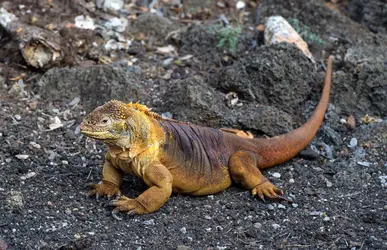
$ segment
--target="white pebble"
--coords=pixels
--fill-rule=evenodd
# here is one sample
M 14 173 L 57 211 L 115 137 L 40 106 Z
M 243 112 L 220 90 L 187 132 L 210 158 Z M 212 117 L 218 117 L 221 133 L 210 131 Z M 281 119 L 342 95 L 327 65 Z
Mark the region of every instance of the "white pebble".
M 14 116 L 16 120 L 21 120 L 21 116 L 17 114 L 17 115 Z
M 295 184 L 295 181 L 292 177 L 290 180 L 289 178 L 289 183 L 293 184 L 294 182 Z
M 183 226 L 180 230 L 181 233 L 185 234 L 186 232 L 186 228 L 184 227 Z
M 349 148 L 353 148 L 357 146 L 358 144 L 358 142 L 356 138 L 352 138 L 350 141 L 350 144 L 348 146 Z
M 272 227 L 276 230 L 280 228 L 280 225 L 275 223 L 271 225 L 273 226 Z
M 299 207 L 298 206 L 298 204 L 296 203 L 292 203 L 292 207 L 295 208 Z
M 151 220 L 143 221 L 144 226 L 145 225 L 149 225 L 147 226 L 151 225 L 155 225 L 154 219 L 149 219 Z
M 29 158 L 29 155 L 19 154 L 14 156 L 16 157 L 16 158 L 21 160 L 25 160 Z
M 262 228 L 262 224 L 258 222 L 256 223 L 254 223 L 254 227 L 258 229 Z
M 241 1 L 238 1 L 236 4 L 236 8 L 239 10 L 245 8 L 246 5 L 245 2 Z
M 281 174 L 277 172 L 273 173 L 272 176 L 276 178 L 280 178 L 281 176 Z
M 361 166 L 368 167 L 372 164 L 370 162 L 362 161 L 358 161 L 357 164 Z
M 40 145 L 33 141 L 32 140 L 29 144 L 33 147 L 37 149 L 41 149 L 41 145 Z
M 280 209 L 287 209 L 285 208 L 287 207 L 282 204 L 278 204 L 277 208 L 278 207 Z

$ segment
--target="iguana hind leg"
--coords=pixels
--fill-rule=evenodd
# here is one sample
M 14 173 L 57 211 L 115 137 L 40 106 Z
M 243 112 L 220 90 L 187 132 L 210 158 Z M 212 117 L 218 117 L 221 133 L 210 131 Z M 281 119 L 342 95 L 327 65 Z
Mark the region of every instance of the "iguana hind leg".
M 259 169 L 257 167 L 257 157 L 260 157 L 254 153 L 246 151 L 239 151 L 232 155 L 229 161 L 230 174 L 234 182 L 239 183 L 247 189 L 251 190 L 252 194 L 257 196 L 262 199 L 265 197 L 272 198 L 277 198 L 284 199 L 280 196 L 284 192 L 271 183 L 267 178 L 263 176 Z
M 252 139 L 254 138 L 253 135 L 250 131 L 246 131 L 230 128 L 220 128 L 219 130 L 223 131 L 221 132 L 231 133 L 243 138 L 247 138 Z

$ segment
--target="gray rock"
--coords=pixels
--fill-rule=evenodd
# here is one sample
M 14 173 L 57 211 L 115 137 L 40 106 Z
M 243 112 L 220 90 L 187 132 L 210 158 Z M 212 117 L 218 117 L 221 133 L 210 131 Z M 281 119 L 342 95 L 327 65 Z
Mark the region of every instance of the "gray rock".
M 262 106 L 258 106 L 250 104 L 232 108 L 228 107 L 224 101 L 223 95 L 211 87 L 207 85 L 204 79 L 201 76 L 197 75 L 186 79 L 171 82 L 167 89 L 163 98 L 165 102 L 163 106 L 168 107 L 173 107 L 173 110 L 170 110 L 173 115 L 174 119 L 191 122 L 196 124 L 214 127 L 228 127 L 239 128 L 244 130 L 253 131 L 273 136 L 287 132 L 291 130 L 293 122 L 291 116 L 281 111 L 274 107 Z
M 153 13 L 141 14 L 137 19 L 132 22 L 129 28 L 130 32 L 135 34 L 140 33 L 144 33 L 147 37 L 152 36 L 155 43 L 159 45 L 164 43 L 167 35 L 173 31 L 178 30 L 178 25 L 176 25 L 176 22 L 171 22 L 168 18 L 162 17 Z
M 76 97 L 81 97 L 81 103 L 88 112 L 112 99 L 122 100 L 126 102 L 135 101 L 145 102 L 149 98 L 142 85 L 139 76 L 133 72 L 131 72 L 105 65 L 106 66 L 93 66 L 85 68 L 55 68 L 48 71 L 43 75 L 39 82 L 42 98 L 49 101 L 56 101 L 68 103 Z
M 263 46 L 259 48 L 254 52 L 242 58 L 232 65 L 226 68 L 213 76 L 211 83 L 215 88 L 220 89 L 225 92 L 235 91 L 241 99 L 257 102 L 264 105 L 273 106 L 291 113 L 298 108 L 301 103 L 307 99 L 313 86 L 318 82 L 315 76 L 316 72 L 314 66 L 306 56 L 300 53 L 298 49 L 292 45 L 286 44 L 278 44 L 270 46 Z

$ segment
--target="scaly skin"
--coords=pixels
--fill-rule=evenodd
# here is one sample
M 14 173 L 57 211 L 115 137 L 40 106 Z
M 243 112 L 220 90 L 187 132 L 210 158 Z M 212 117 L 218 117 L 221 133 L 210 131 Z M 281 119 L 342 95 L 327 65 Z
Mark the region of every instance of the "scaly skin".
M 121 195 L 120 187 L 122 183 L 124 173 L 129 173 L 142 178 L 149 188 L 134 200 L 123 196 L 113 202 L 115 207 L 114 212 L 125 211 L 131 214 L 142 214 L 154 212 L 163 206 L 173 192 L 183 193 L 193 195 L 203 195 L 214 194 L 227 188 L 233 183 L 239 183 L 260 198 L 281 198 L 283 191 L 275 186 L 263 176 L 260 170 L 282 163 L 296 156 L 312 139 L 321 125 L 328 105 L 331 82 L 332 60 L 330 56 L 328 64 L 322 96 L 310 119 L 299 128 L 285 134 L 271 138 L 253 138 L 251 133 L 233 129 L 214 129 L 163 118 L 143 105 L 113 101 L 97 108 L 87 116 L 81 125 L 81 132 L 90 137 L 104 142 L 108 148 L 103 168 L 102 181 L 98 184 L 93 185 L 89 195 L 108 196 Z

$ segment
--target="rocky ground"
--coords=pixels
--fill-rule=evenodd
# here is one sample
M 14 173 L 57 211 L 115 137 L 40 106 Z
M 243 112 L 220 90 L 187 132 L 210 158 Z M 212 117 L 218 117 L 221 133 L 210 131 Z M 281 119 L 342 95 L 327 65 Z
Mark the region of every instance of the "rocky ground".
M 0 2 L 0 203 L 0 250 L 11 249 L 387 249 L 387 71 L 387 5 L 383 0 L 303 1 L 243 1 L 209 1 L 169 1 L 14 0 Z M 200 197 L 173 195 L 159 211 L 153 214 L 133 217 L 122 215 L 121 222 L 113 219 L 107 199 L 88 198 L 86 183 L 99 182 L 105 148 L 102 144 L 85 138 L 79 132 L 79 124 L 89 111 L 109 100 L 140 101 L 165 116 L 213 127 L 232 127 L 250 131 L 256 136 L 273 136 L 296 128 L 308 118 L 319 98 L 328 53 L 334 56 L 333 86 L 330 105 L 323 125 L 309 147 L 291 161 L 263 172 L 269 179 L 284 190 L 295 203 L 262 202 L 245 190 L 236 186 L 215 195 Z M 281 14 L 302 35 L 314 57 L 314 63 L 291 44 L 264 45 L 264 24 L 267 17 Z M 146 189 L 146 185 L 134 177 L 126 176 L 122 193 L 134 198 Z M 6 27 L 7 20 L 18 22 L 23 31 Z M 31 40 L 25 35 L 30 31 L 40 35 Z M 53 55 L 59 51 L 58 57 L 47 59 L 45 55 Z M 30 44 L 34 49 L 29 51 L 25 44 Z M 12 13 L 17 19 L 8 19 Z

